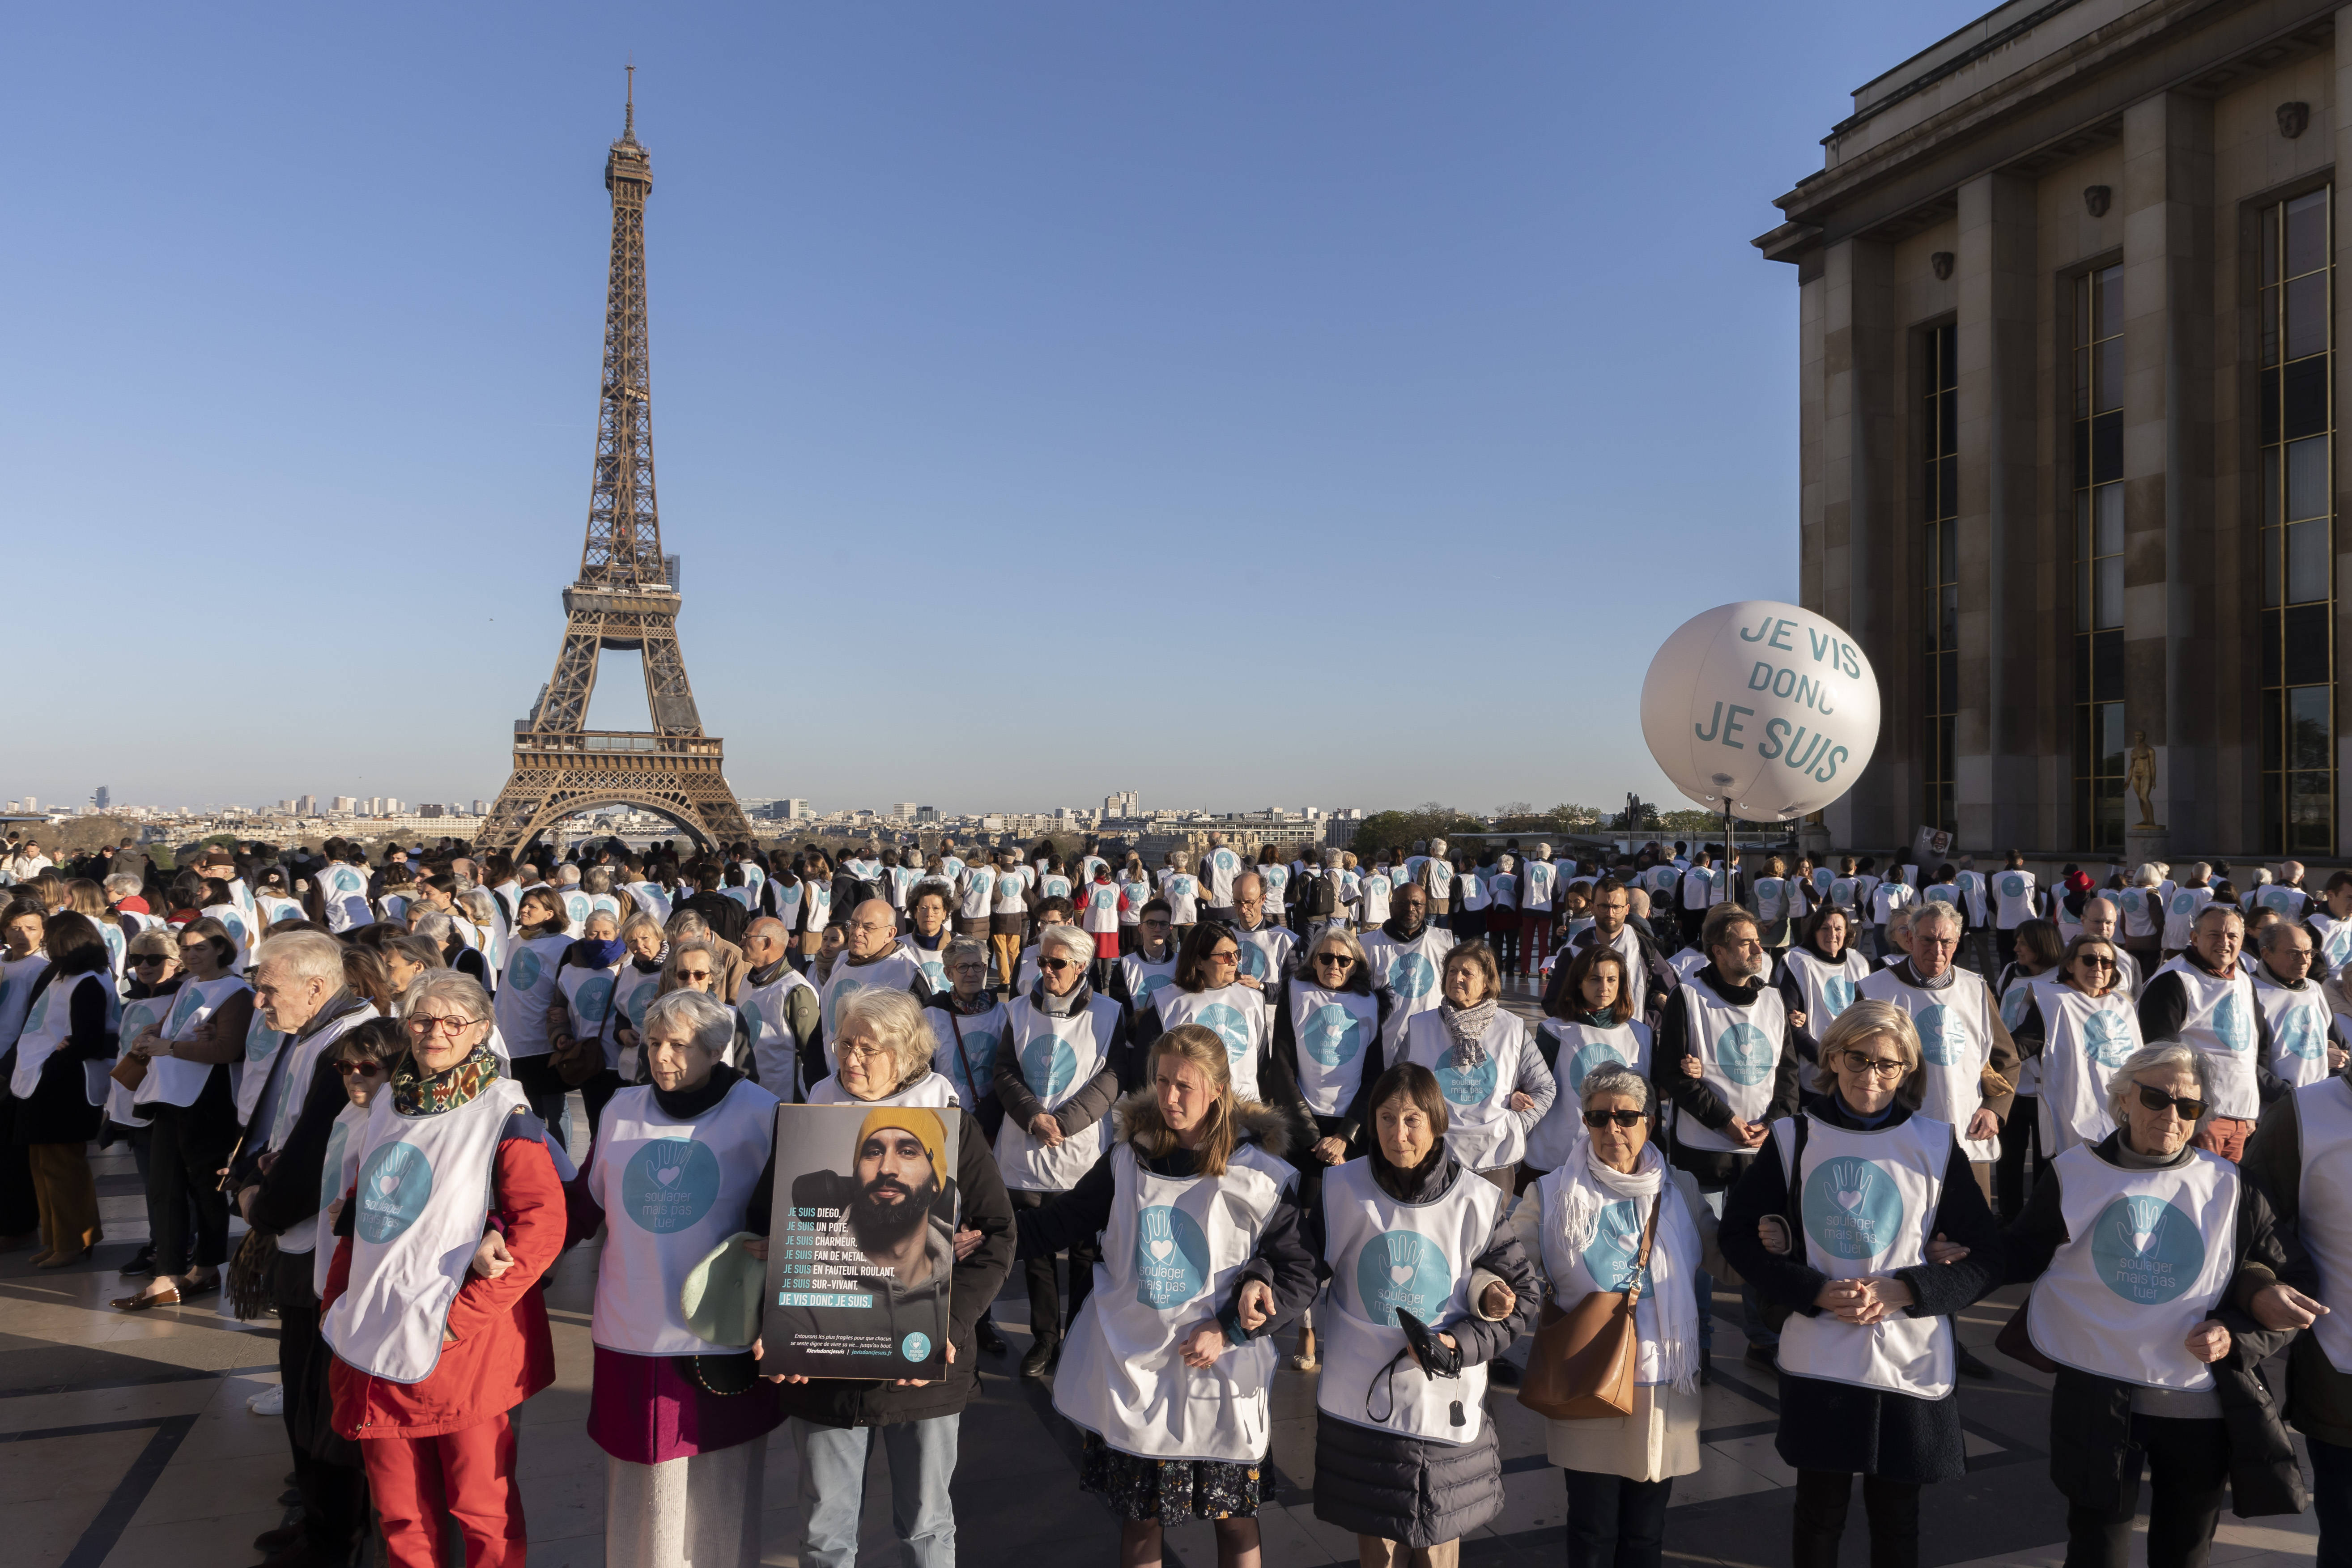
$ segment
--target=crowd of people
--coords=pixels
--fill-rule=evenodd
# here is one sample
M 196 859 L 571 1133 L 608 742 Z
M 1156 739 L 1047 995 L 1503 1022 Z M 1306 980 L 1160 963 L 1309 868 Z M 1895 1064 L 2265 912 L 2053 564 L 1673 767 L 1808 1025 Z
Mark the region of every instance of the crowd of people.
M 2301 865 L 2031 868 L 1664 846 L 1579 860 L 1542 845 L 1248 854 L 1214 838 L 1157 865 L 1096 847 L 639 849 L 597 839 L 563 853 L 208 845 L 160 868 L 130 844 L 58 866 L 26 841 L 0 855 L 0 1241 L 53 1270 L 87 1259 L 101 1238 L 89 1149 L 127 1142 L 143 1180 L 151 1243 L 122 1268 L 124 1313 L 223 1296 L 239 1316 L 275 1315 L 298 1510 L 256 1543 L 268 1568 L 331 1568 L 376 1529 L 393 1563 L 426 1568 L 454 1529 L 471 1565 L 520 1563 L 529 1539 L 510 1413 L 555 1375 L 541 1284 L 566 1247 L 599 1239 L 589 1432 L 604 1453 L 608 1562 L 719 1568 L 759 1562 L 765 1447 L 784 1426 L 796 1454 L 803 1563 L 855 1563 L 871 1445 L 880 1443 L 907 1560 L 952 1563 L 959 1422 L 984 1360 L 1011 1353 L 990 1310 L 1019 1266 L 1031 1339 L 1019 1365 L 1078 1433 L 1078 1482 L 1119 1521 L 1122 1565 L 1159 1563 L 1168 1525 L 1212 1520 L 1222 1563 L 1259 1561 L 1258 1511 L 1275 1497 L 1270 1390 L 1286 1372 L 1315 1377 L 1313 1507 L 1376 1564 L 1446 1564 L 1503 1503 L 1491 1401 L 1517 1389 L 1565 1479 L 1571 1565 L 1657 1565 L 1675 1478 L 1696 1471 L 1718 1283 L 1737 1286 L 1744 1359 L 1776 1377 L 1795 1563 L 1834 1564 L 1858 1476 L 1874 1566 L 1916 1563 L 1922 1489 L 1964 1473 L 1959 1380 L 1993 1375 L 1956 1335 L 1954 1315 L 2006 1284 L 2032 1283 L 1999 1348 L 2053 1376 L 2050 1480 L 2066 1502 L 2070 1565 L 2126 1562 L 2145 1468 L 2156 1485 L 2145 1550 L 2153 1566 L 2203 1563 L 2226 1500 L 2245 1517 L 2316 1510 L 2323 1565 L 2352 1563 L 2352 870 L 2306 890 Z M 761 1315 L 783 1101 L 862 1109 L 845 1210 L 861 1244 L 894 1257 L 871 1310 L 945 1322 L 945 1375 L 922 1381 L 784 1377 L 767 1369 Z

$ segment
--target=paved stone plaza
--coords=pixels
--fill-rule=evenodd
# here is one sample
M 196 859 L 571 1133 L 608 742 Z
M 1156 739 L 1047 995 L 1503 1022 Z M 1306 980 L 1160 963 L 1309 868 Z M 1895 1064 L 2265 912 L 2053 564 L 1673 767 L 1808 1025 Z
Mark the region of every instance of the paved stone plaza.
M 31 1270 L 21 1252 L 0 1261 L 0 1562 L 16 1568 L 250 1568 L 252 1537 L 279 1522 L 287 1465 L 280 1423 L 249 1415 L 245 1400 L 276 1378 L 274 1330 L 223 1318 L 213 1302 L 132 1317 L 104 1305 L 124 1289 L 113 1270 L 145 1238 L 138 1182 L 127 1151 L 118 1146 L 96 1161 L 108 1237 L 92 1265 L 55 1273 Z M 962 1561 L 978 1568 L 1116 1563 L 1116 1527 L 1094 1500 L 1076 1490 L 1075 1432 L 1051 1411 L 1049 1392 L 1015 1375 L 1026 1305 L 1015 1297 L 997 1308 L 1013 1348 L 984 1372 L 980 1397 L 965 1415 L 956 1492 Z M 1971 1475 L 1925 1495 L 1922 1562 L 1929 1565 L 2060 1564 L 2063 1510 L 2045 1478 L 2047 1381 L 1993 1353 L 1990 1343 L 2022 1292 L 2011 1289 L 1964 1317 L 1961 1336 L 2001 1371 L 1996 1385 L 1962 1384 Z M 1705 1468 L 1677 1481 L 1666 1546 L 1670 1562 L 1777 1568 L 1788 1563 L 1789 1471 L 1774 1452 L 1773 1375 L 1741 1361 L 1736 1297 L 1717 1298 L 1717 1373 L 1705 1399 Z M 584 1434 L 591 1352 L 587 1326 L 598 1252 L 593 1244 L 565 1255 L 550 1292 L 559 1381 L 521 1409 L 520 1462 L 534 1568 L 597 1568 L 603 1562 L 602 1457 Z M 1465 1563 L 1519 1567 L 1563 1561 L 1564 1488 L 1544 1458 L 1540 1421 L 1503 1393 L 1490 1400 L 1501 1432 L 1508 1506 L 1465 1548 Z M 1277 1384 L 1274 1452 L 1282 1494 L 1264 1521 L 1267 1568 L 1355 1562 L 1352 1539 L 1313 1518 L 1313 1380 L 1286 1371 Z M 2235 1568 L 2280 1568 L 2313 1558 L 2309 1518 L 2246 1522 L 2225 1514 L 2213 1561 Z M 781 1430 L 772 1444 L 767 1475 L 766 1562 L 797 1565 L 798 1522 L 792 1445 Z M 864 1561 L 896 1568 L 877 1452 Z M 1170 1563 L 1202 1568 L 1215 1563 L 1207 1526 L 1173 1531 Z M 1868 1560 L 1858 1496 L 1843 1561 L 1857 1568 Z

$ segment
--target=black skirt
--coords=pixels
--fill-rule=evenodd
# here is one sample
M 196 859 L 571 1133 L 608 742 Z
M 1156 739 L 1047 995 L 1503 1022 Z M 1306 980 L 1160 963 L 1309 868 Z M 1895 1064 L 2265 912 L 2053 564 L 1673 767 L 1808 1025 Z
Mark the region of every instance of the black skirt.
M 1111 1447 L 1090 1431 L 1084 1436 L 1080 1471 L 1080 1489 L 1101 1495 L 1113 1514 L 1123 1521 L 1177 1523 L 1194 1519 L 1255 1518 L 1261 1504 L 1272 1499 L 1276 1484 L 1269 1455 L 1255 1464 L 1199 1460 L 1164 1460 L 1137 1457 Z

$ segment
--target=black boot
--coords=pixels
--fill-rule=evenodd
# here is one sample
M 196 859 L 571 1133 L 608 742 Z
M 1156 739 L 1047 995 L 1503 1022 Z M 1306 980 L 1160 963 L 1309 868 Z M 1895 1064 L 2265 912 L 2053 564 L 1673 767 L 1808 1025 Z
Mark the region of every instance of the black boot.
M 986 1353 L 1000 1355 L 1005 1353 L 1009 1348 L 1006 1342 L 993 1322 L 992 1313 L 983 1313 L 977 1321 L 975 1326 L 975 1340 L 979 1349 Z
M 1051 1337 L 1035 1338 L 1031 1349 L 1023 1359 L 1020 1368 L 1023 1376 L 1034 1379 L 1043 1379 L 1046 1377 L 1055 1361 L 1058 1348 L 1058 1341 Z

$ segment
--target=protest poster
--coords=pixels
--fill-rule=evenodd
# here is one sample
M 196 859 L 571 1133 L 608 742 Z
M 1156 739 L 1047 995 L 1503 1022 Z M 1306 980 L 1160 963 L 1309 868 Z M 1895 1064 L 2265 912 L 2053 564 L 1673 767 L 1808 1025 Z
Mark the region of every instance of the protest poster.
M 951 1110 L 852 1103 L 833 1105 L 780 1104 L 775 1143 L 776 1172 L 762 1332 L 761 1373 L 824 1378 L 940 1378 L 947 1367 L 959 1113 Z

